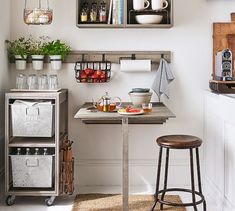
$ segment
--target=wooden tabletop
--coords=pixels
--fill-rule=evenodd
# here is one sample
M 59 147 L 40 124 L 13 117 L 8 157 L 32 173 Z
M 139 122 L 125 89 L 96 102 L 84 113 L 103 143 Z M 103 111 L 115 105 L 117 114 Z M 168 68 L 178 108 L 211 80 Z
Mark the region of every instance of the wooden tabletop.
M 122 118 L 124 117 L 128 117 L 129 124 L 163 124 L 169 118 L 173 118 L 176 116 L 162 103 L 153 103 L 153 107 L 152 112 L 143 114 L 141 115 L 127 116 L 121 115 L 116 112 L 99 112 L 101 111 L 93 112 L 87 110 L 87 108 L 92 107 L 92 103 L 85 103 L 79 110 L 75 115 L 74 118 L 76 118 L 81 119 L 83 123 L 88 124 L 121 124 L 122 122 Z M 131 103 L 123 103 L 124 106 L 131 105 Z

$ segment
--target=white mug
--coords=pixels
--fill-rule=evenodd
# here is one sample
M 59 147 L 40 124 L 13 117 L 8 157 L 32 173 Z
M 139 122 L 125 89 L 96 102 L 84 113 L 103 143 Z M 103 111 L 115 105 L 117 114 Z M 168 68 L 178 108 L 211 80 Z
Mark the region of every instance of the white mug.
M 152 9 L 155 10 L 159 10 L 166 9 L 168 6 L 168 1 L 166 0 L 152 0 L 151 3 Z
M 149 7 L 150 3 L 148 0 L 133 0 L 133 9 L 136 10 L 143 10 Z

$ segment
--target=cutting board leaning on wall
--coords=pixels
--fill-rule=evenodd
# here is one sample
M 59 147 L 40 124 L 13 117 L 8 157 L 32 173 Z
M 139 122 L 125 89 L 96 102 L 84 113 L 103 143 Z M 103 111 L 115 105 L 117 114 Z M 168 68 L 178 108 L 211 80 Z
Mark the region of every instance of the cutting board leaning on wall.
M 235 13 L 231 13 L 231 22 L 221 22 L 213 23 L 213 60 L 212 58 L 213 64 L 213 79 L 215 79 L 215 56 L 217 52 L 222 50 L 228 48 L 232 51 L 233 57 L 235 60 Z M 233 70 L 233 74 L 235 77 L 235 74 L 234 67 Z M 234 62 L 233 64 L 233 67 L 235 66 Z

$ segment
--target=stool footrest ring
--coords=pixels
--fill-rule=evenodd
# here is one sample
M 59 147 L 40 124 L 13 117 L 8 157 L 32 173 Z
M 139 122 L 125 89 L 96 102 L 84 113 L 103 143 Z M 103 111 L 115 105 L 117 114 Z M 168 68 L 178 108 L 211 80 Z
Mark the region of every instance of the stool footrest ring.
M 174 203 L 162 200 L 161 200 L 157 198 L 157 202 L 160 202 L 158 203 L 166 205 L 171 206 L 176 206 L 181 207 L 194 206 L 196 204 L 197 205 L 202 203 L 206 200 L 205 199 L 202 193 L 201 193 L 197 191 L 195 191 L 195 194 L 199 196 L 201 199 L 195 202 L 197 203 L 193 204 L 194 203 Z M 170 189 L 161 190 L 157 193 L 159 194 L 163 193 L 165 194 L 167 192 L 185 192 L 192 193 L 192 190 L 180 188 L 168 188 Z

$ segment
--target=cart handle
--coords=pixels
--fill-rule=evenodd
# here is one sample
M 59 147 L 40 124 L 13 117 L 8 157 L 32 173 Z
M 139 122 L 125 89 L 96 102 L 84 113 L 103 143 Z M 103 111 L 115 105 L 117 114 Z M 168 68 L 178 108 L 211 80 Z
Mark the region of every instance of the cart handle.
M 36 164 L 31 162 L 30 163 L 30 159 L 26 159 L 26 166 L 29 167 L 38 167 L 39 166 L 39 162 L 38 158 L 35 158 L 36 162 L 37 160 Z

